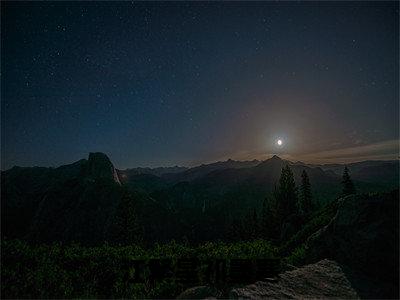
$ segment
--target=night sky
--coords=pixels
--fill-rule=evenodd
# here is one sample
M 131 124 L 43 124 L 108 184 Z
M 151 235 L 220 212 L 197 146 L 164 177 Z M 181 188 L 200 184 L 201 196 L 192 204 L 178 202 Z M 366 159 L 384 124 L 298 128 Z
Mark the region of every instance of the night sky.
M 397 157 L 399 129 L 399 53 L 399 11 L 397 2 L 312 3 L 270 2 L 243 3 L 239 2 L 146 2 L 55 2 L 3 3 L 1 9 L 1 65 L 2 169 L 14 166 L 57 166 L 88 157 L 88 152 L 99 151 L 107 154 L 118 168 L 145 166 L 191 165 L 225 159 L 264 159 L 275 153 L 291 159 L 312 162 L 341 162 L 368 159 L 389 159 Z M 276 146 L 277 139 L 282 139 L 284 145 Z

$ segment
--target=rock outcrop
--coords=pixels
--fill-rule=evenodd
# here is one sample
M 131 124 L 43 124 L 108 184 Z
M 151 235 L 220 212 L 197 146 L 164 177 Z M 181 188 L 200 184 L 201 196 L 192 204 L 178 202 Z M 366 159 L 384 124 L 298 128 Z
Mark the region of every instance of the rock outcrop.
M 117 173 L 112 163 L 106 154 L 99 152 L 94 153 L 90 153 L 87 163 L 85 167 L 85 175 L 94 178 L 108 178 L 113 179 L 116 183 L 121 184 Z
M 304 266 L 304 267 L 282 273 L 275 282 L 260 281 L 244 287 L 232 289 L 228 298 L 239 299 L 307 299 L 355 299 L 360 297 L 352 287 L 341 267 L 336 262 L 328 260 L 323 260 L 317 263 Z
M 277 278 L 264 281 L 259 281 L 253 284 L 229 289 L 219 290 L 214 287 L 204 286 L 194 287 L 186 290 L 177 297 L 179 299 L 213 299 L 218 298 L 243 299 L 360 299 L 359 295 L 353 287 L 346 274 L 340 265 L 333 261 L 325 259 L 313 264 L 282 273 Z

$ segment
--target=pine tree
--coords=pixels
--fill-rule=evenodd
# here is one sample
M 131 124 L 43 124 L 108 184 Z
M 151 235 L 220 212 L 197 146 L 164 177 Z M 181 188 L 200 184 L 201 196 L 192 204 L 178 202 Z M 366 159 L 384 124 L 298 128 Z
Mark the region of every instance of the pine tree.
M 280 224 L 282 224 L 286 218 L 290 216 L 298 213 L 297 204 L 298 203 L 297 190 L 295 183 L 293 174 L 288 164 L 282 169 L 281 176 L 279 180 L 279 185 L 275 192 L 275 196 L 277 203 L 277 218 Z
M 305 170 L 303 170 L 301 176 L 302 182 L 301 180 L 300 195 L 300 208 L 303 214 L 308 215 L 312 210 L 312 199 L 311 186 L 309 180 L 309 178 Z
M 342 191 L 342 196 L 345 196 L 349 195 L 354 194 L 356 193 L 354 185 L 350 177 L 348 168 L 345 166 L 342 179 L 343 190 Z

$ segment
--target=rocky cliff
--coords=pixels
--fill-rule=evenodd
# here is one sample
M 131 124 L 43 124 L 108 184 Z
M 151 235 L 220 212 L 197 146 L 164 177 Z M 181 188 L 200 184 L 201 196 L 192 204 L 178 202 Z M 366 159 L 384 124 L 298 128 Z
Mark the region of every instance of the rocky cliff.
M 86 164 L 84 167 L 84 172 L 85 176 L 88 176 L 92 178 L 104 178 L 113 179 L 116 183 L 121 184 L 117 173 L 112 163 L 106 154 L 99 152 L 90 153 Z
M 329 258 L 337 261 L 355 271 L 376 282 L 374 291 L 366 290 L 366 294 L 373 292 L 373 296 L 379 298 L 398 298 L 399 266 L 399 197 L 398 190 L 388 193 L 369 195 L 351 195 L 339 200 L 337 213 L 328 225 L 322 228 L 310 237 L 306 244 L 307 251 L 306 258 L 307 262 L 314 262 L 322 258 Z M 364 289 L 363 284 L 359 288 Z

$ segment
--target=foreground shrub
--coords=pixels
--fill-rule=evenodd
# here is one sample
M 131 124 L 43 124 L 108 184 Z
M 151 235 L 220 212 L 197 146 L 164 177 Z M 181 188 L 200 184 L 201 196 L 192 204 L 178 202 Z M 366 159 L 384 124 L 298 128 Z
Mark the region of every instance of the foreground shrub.
M 251 259 L 262 258 L 272 258 L 276 256 L 276 250 L 268 241 L 260 240 L 232 243 L 208 243 L 195 247 L 173 242 L 162 245 L 155 245 L 151 250 L 136 246 L 110 246 L 106 244 L 96 247 L 83 247 L 77 244 L 67 245 L 58 244 L 48 245 L 31 245 L 19 240 L 7 240 L 2 242 L 1 275 L 1 286 L 2 298 L 174 298 L 186 287 L 177 283 L 173 277 L 154 282 L 146 280 L 142 283 L 136 283 L 131 281 L 134 270 L 131 263 L 134 259 L 169 258 L 174 264 L 179 258 L 188 257 L 196 257 L 201 261 L 216 258 L 220 259 L 243 258 Z M 205 269 L 200 266 L 199 272 Z

